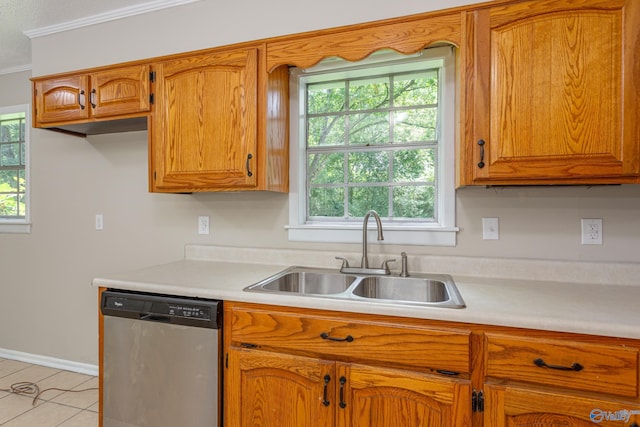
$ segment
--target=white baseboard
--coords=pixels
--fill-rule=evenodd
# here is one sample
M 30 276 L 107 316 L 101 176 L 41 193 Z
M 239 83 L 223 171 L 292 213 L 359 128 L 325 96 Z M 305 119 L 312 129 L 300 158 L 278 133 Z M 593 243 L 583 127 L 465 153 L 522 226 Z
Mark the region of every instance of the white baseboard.
M 98 376 L 98 366 L 45 356 L 33 354 L 0 348 L 0 358 L 15 360 L 69 371 L 95 376 Z

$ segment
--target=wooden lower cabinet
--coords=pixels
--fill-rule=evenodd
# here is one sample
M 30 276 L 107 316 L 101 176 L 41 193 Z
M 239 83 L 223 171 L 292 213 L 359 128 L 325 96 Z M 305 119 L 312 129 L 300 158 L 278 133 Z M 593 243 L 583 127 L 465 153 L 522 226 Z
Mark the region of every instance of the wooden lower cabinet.
M 454 427 L 470 425 L 471 408 L 470 403 L 471 386 L 468 380 L 451 379 L 415 372 L 361 365 L 337 363 L 338 406 L 337 411 L 337 426 L 343 427 L 356 426 L 367 427 L 424 427 L 433 426 Z
M 301 356 L 232 347 L 228 353 L 228 367 L 226 380 L 227 398 L 225 417 L 227 427 L 264 427 L 268 426 L 315 427 L 333 426 L 348 427 L 388 427 L 467 426 L 470 422 L 470 381 L 445 378 L 409 371 L 331 361 Z
M 312 358 L 254 350 L 231 348 L 228 352 L 228 368 L 225 372 L 225 427 L 265 427 L 269 426 L 312 427 L 328 427 L 334 425 L 334 389 L 327 386 L 325 395 L 325 383 L 323 379 L 326 375 L 334 379 L 334 363 Z M 333 404 L 323 405 L 324 397 Z
M 574 393 L 563 393 L 555 390 L 551 391 L 520 386 L 486 385 L 484 389 L 485 399 L 484 426 L 491 427 L 558 427 L 562 426 L 585 427 L 601 426 L 605 427 L 640 426 L 640 403 L 618 399 L 607 400 Z
M 640 427 L 640 340 L 453 322 L 230 302 L 225 301 L 224 339 L 227 362 L 224 371 L 225 406 L 224 423 L 226 427 L 538 427 Z

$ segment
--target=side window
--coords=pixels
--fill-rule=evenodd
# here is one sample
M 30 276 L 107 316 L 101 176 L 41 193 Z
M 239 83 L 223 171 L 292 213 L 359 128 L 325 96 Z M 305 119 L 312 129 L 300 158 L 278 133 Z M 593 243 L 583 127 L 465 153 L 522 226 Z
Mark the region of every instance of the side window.
M 29 232 L 29 167 L 28 162 L 29 132 L 30 126 L 28 105 L 7 107 L 0 107 L 0 232 Z
M 455 245 L 454 131 L 455 73 L 455 58 L 452 47 L 427 49 L 419 54 L 406 56 L 393 52 L 379 52 L 357 63 L 331 58 L 310 69 L 292 71 L 292 89 L 292 153 L 289 239 L 294 240 L 331 242 L 358 242 L 362 236 L 348 231 L 361 229 L 362 219 L 368 210 L 375 209 L 382 218 L 389 243 L 410 244 Z

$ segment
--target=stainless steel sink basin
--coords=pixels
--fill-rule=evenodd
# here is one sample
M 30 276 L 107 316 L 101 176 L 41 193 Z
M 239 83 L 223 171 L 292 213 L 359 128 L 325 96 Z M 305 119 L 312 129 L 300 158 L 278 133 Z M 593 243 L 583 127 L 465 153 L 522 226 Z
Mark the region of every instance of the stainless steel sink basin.
M 251 292 L 276 293 L 286 295 L 296 294 L 300 296 L 321 297 L 355 301 L 366 301 L 374 303 L 383 303 L 395 305 L 416 305 L 451 308 L 464 308 L 465 304 L 451 276 L 445 275 L 415 274 L 409 277 L 348 274 L 344 274 L 335 270 L 300 267 L 292 267 L 244 289 Z
M 353 290 L 353 294 L 365 298 L 428 303 L 441 303 L 449 299 L 449 293 L 447 289 L 446 282 L 440 280 L 408 277 L 409 278 L 393 277 L 384 277 L 368 277 L 362 280 Z
M 264 281 L 252 286 L 246 290 L 269 291 L 291 293 L 295 293 L 307 295 L 322 295 L 337 294 L 346 291 L 356 278 L 355 276 L 345 275 L 338 272 L 328 272 L 321 270 L 298 268 L 293 268 L 282 272 Z

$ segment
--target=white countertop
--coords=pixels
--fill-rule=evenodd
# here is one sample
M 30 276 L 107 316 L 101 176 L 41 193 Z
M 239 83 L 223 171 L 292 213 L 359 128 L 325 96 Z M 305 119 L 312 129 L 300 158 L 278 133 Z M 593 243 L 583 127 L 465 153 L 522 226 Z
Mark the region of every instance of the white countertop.
M 261 263 L 238 261 L 237 250 L 226 251 L 226 256 L 203 257 L 201 248 L 187 251 L 187 256 L 184 260 L 94 279 L 93 286 L 206 298 L 365 313 L 526 328 L 640 339 L 640 287 L 627 284 L 612 284 L 483 277 L 452 273 L 455 282 L 466 304 L 466 308 L 458 309 L 417 306 L 403 306 L 383 303 L 291 295 L 244 292 L 242 288 L 260 281 L 292 265 L 306 265 L 316 267 L 327 267 L 316 262 L 306 264 L 286 261 L 301 261 L 299 250 L 293 259 L 287 251 L 271 250 L 256 258 L 254 253 L 247 254 L 246 258 L 259 259 Z M 638 267 L 633 265 L 619 268 L 625 274 Z M 233 262 L 223 259 L 227 256 L 237 261 Z

